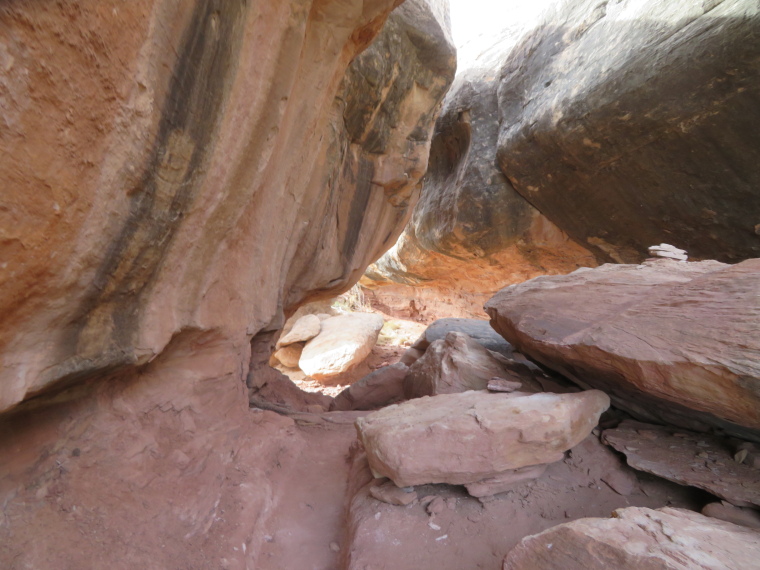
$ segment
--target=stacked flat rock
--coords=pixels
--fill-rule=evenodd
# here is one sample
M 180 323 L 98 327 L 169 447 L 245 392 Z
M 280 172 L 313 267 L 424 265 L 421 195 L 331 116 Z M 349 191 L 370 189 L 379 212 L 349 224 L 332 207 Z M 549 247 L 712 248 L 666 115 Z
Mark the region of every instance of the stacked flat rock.
M 489 393 L 483 390 L 421 398 L 385 408 L 356 420 L 356 427 L 367 454 L 369 465 L 376 477 L 389 477 L 399 487 L 433 483 L 466 484 L 479 482 L 527 466 L 546 464 L 562 459 L 565 451 L 580 443 L 597 424 L 599 417 L 609 406 L 609 397 L 601 391 L 593 390 L 572 394 Z
M 681 509 L 665 508 L 655 510 L 637 507 L 617 509 L 611 519 L 585 518 L 553 527 L 539 534 L 524 538 L 507 556 L 503 566 L 504 570 L 610 570 L 638 570 L 642 569 L 673 570 L 732 570 L 757 568 L 760 557 L 760 535 L 757 531 Z

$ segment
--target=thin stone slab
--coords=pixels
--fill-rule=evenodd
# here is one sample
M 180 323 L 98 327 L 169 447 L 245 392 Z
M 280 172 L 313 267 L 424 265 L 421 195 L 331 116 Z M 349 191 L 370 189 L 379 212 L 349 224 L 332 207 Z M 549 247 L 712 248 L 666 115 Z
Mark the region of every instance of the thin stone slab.
M 508 470 L 562 460 L 566 451 L 582 441 L 598 423 L 599 415 L 609 407 L 609 398 L 602 392 L 594 390 L 573 394 L 490 393 L 483 390 L 421 398 L 382 409 L 356 421 L 357 431 L 367 453 L 370 467 L 375 475 L 388 477 L 400 487 L 431 483 L 468 484 L 497 476 Z
M 760 506 L 760 470 L 736 461 L 734 449 L 727 440 L 708 435 L 630 421 L 623 421 L 617 429 L 605 430 L 602 435 L 603 441 L 625 455 L 629 465 L 634 468 L 681 484 L 700 488 L 740 507 Z

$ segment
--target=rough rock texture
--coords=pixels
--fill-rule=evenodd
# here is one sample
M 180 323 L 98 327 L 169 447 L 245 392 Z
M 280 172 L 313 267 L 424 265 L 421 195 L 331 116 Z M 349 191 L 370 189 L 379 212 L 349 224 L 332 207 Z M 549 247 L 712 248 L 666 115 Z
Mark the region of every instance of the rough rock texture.
M 296 0 L 280 2 L 153 0 L 87 2 L 63 0 L 56 2 L 5 2 L 0 9 L 0 175 L 4 187 L 0 216 L 0 411 L 0 505 L 0 566 L 4 568 L 265 568 L 277 545 L 265 541 L 267 520 L 284 494 L 275 489 L 279 471 L 305 476 L 293 459 L 305 445 L 290 434 L 292 420 L 249 408 L 245 379 L 254 397 L 271 385 L 266 367 L 251 367 L 258 345 L 271 347 L 286 315 L 307 299 L 332 296 L 357 280 L 367 265 L 393 243 L 409 214 L 418 180 L 424 171 L 434 110 L 454 70 L 442 4 L 411 1 L 395 14 L 398 44 L 380 44 L 361 54 L 381 29 L 396 0 Z M 372 69 L 383 69 L 371 82 L 393 100 L 365 96 L 354 82 Z M 354 138 L 355 115 L 366 109 L 378 109 L 362 126 L 384 143 Z M 335 554 L 328 549 L 324 568 L 334 567 Z M 347 78 L 349 65 L 364 69 Z
M 498 96 L 500 113 L 498 162 L 516 190 L 555 224 L 602 259 L 638 263 L 651 245 L 665 242 L 686 250 L 691 257 L 736 261 L 760 256 L 760 191 L 760 137 L 758 104 L 760 97 L 760 42 L 757 32 L 760 8 L 755 0 L 689 1 L 656 0 L 609 2 L 594 0 L 571 0 L 557 4 L 513 49 L 500 68 Z
M 547 465 L 542 464 L 524 467 L 503 472 L 494 477 L 487 478 L 477 482 L 466 484 L 465 486 L 469 494 L 474 497 L 486 497 L 505 492 L 514 488 L 519 484 L 535 479 L 541 476 L 546 470 Z
M 715 262 L 685 263 L 669 260 L 658 260 L 639 265 L 608 265 L 559 277 L 542 277 L 503 290 L 485 305 L 494 326 L 515 348 L 582 385 L 605 390 L 617 405 L 643 420 L 674 424 L 699 430 L 714 425 L 741 436 L 760 440 L 760 324 L 760 260 L 750 260 L 731 266 Z
M 737 506 L 749 506 L 760 507 L 760 470 L 737 462 L 735 448 L 725 439 L 636 422 L 624 421 L 617 428 L 603 431 L 603 441 L 625 455 L 628 463 L 632 467 L 678 483 L 703 489 Z
M 382 316 L 369 313 L 353 313 L 355 314 L 336 316 L 322 321 L 320 334 L 306 344 L 299 360 L 299 367 L 308 375 L 317 380 L 325 379 L 342 373 L 364 360 L 375 345 L 384 321 Z
M 321 320 L 317 315 L 309 314 L 298 319 L 288 333 L 282 336 L 277 343 L 277 348 L 279 348 L 296 343 L 308 341 L 318 335 L 321 329 Z
M 607 570 L 611 568 L 623 570 L 736 570 L 756 567 L 760 549 L 760 534 L 756 531 L 681 509 L 665 508 L 654 510 L 645 508 L 631 507 L 616 510 L 610 519 L 582 519 L 557 526 L 534 536 L 527 537 L 509 553 L 504 562 L 503 570 Z
M 408 371 L 408 367 L 400 362 L 392 365 L 379 368 L 351 385 L 336 396 L 330 406 L 330 410 L 372 410 L 398 402 L 404 399 L 403 383 Z
M 369 495 L 369 488 L 380 483 L 373 479 L 364 454 L 356 456 L 352 464 L 347 493 L 346 536 L 341 542 L 342 568 L 354 570 L 424 570 L 500 569 L 505 556 L 523 538 L 571 520 L 588 517 L 607 517 L 614 509 L 627 506 L 657 508 L 669 501 L 678 508 L 700 509 L 704 498 L 690 498 L 696 491 L 643 473 L 634 494 L 623 497 L 608 487 L 600 477 L 611 478 L 618 474 L 636 479 L 634 471 L 622 464 L 616 453 L 592 435 L 573 448 L 565 460 L 550 464 L 540 478 L 516 485 L 514 489 L 482 500 L 469 496 L 462 487 L 446 485 L 427 485 L 415 487 L 420 502 L 403 508 L 380 503 Z M 429 513 L 435 502 L 435 513 Z
M 464 333 L 458 332 L 449 332 L 445 337 L 434 341 L 425 352 L 410 368 L 404 382 L 404 393 L 407 399 L 463 392 L 469 390 L 485 390 L 491 378 L 516 379 L 510 371 L 488 350 Z
M 561 460 L 564 452 L 584 439 L 598 422 L 599 416 L 609 405 L 609 399 L 603 392 L 591 391 L 574 394 L 493 394 L 486 392 L 471 392 L 425 397 L 389 407 L 356 420 L 357 431 L 367 453 L 369 464 L 376 476 L 386 476 L 400 487 L 430 483 L 464 484 L 477 482 L 508 470 Z
M 0 381 L 0 410 L 51 388 L 60 389 L 119 368 L 147 363 L 183 330 L 219 331 L 246 363 L 251 335 L 283 326 L 284 314 L 309 298 L 337 293 L 357 280 L 367 265 L 393 243 L 409 214 L 417 181 L 425 170 L 434 109 L 453 76 L 454 64 L 442 5 L 415 0 L 396 11 L 391 35 L 357 57 L 378 33 L 395 1 L 315 0 L 266 3 L 147 0 L 85 4 L 68 0 L 53 4 L 15 2 L 2 9 L 3 92 L 0 178 L 5 182 L 0 239 L 2 270 L 0 351 L 4 364 Z

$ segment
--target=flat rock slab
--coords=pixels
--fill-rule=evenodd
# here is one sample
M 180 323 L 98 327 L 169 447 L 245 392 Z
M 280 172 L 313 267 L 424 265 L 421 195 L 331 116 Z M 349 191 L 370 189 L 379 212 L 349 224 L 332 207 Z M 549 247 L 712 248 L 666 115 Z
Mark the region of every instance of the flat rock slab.
M 334 398 L 329 410 L 372 410 L 404 400 L 403 382 L 408 372 L 408 367 L 400 362 L 392 365 L 379 368 L 351 385 Z
M 317 380 L 325 379 L 342 373 L 364 360 L 370 353 L 375 345 L 384 321 L 381 315 L 366 313 L 355 313 L 328 318 L 321 322 L 321 332 L 306 344 L 299 361 L 299 366 L 303 372 Z
M 580 385 L 605 390 L 617 405 L 643 421 L 678 425 L 697 431 L 715 425 L 739 437 L 760 440 L 760 258 L 729 266 L 713 261 L 691 263 L 662 259 L 638 265 L 607 265 L 562 276 L 543 276 L 502 290 L 485 305 L 495 328 L 521 352 L 572 379 Z
M 625 455 L 629 466 L 678 483 L 703 489 L 737 506 L 760 506 L 760 470 L 737 462 L 734 458 L 734 450 L 726 440 L 708 435 L 676 430 L 637 422 L 623 421 L 618 428 L 605 430 L 602 435 L 603 441 Z
M 357 431 L 367 453 L 369 464 L 375 475 L 389 478 L 400 487 L 432 483 L 467 484 L 494 477 L 506 471 L 528 466 L 554 462 L 563 458 L 564 452 L 582 441 L 598 423 L 599 415 L 609 407 L 609 398 L 602 392 L 593 390 L 574 394 L 558 394 L 492 393 L 476 391 L 419 398 L 372 413 L 356 421 Z
M 685 510 L 672 508 L 652 509 L 636 507 L 617 509 L 609 519 L 586 518 L 553 527 L 537 535 L 526 537 L 507 555 L 503 566 L 504 570 L 643 570 L 735 570 L 757 568 L 760 557 L 760 532 Z

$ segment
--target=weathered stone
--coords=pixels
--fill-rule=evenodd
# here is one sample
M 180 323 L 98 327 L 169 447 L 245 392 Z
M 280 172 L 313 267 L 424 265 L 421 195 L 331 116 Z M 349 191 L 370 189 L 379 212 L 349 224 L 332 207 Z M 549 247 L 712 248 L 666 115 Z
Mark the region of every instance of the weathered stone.
M 603 431 L 603 441 L 625 455 L 630 466 L 684 485 L 689 485 L 705 490 L 738 506 L 760 506 L 760 470 L 734 461 L 734 450 L 727 440 L 713 436 L 629 421 L 623 421 L 618 428 Z
M 412 490 L 410 491 L 399 488 L 391 482 L 387 482 L 380 485 L 370 487 L 369 491 L 371 496 L 378 500 L 392 505 L 401 506 L 409 505 L 417 499 L 417 493 Z
M 496 476 L 508 470 L 556 461 L 563 457 L 563 453 L 586 437 L 597 423 L 599 416 L 609 405 L 609 399 L 603 392 L 595 391 L 561 395 L 541 393 L 530 395 L 522 393 L 502 394 L 472 391 L 417 399 L 380 410 L 356 421 L 357 431 L 367 453 L 370 466 L 376 475 L 390 477 L 399 487 L 429 483 L 467 484 Z
M 493 354 L 465 334 L 458 332 L 449 332 L 443 339 L 435 340 L 427 349 L 424 355 L 411 366 L 404 382 L 404 392 L 407 399 L 440 394 L 447 394 L 472 390 L 485 390 L 490 379 L 494 377 L 506 378 L 512 375 Z
M 299 343 L 297 344 L 289 344 L 281 348 L 274 353 L 274 357 L 285 366 L 289 368 L 298 368 L 300 358 L 304 348 L 303 344 Z
M 392 365 L 383 367 L 378 369 L 351 385 L 334 398 L 329 410 L 372 410 L 395 403 L 404 399 L 403 382 L 408 372 L 408 367 L 400 362 Z
M 756 126 L 760 115 L 754 102 L 760 97 L 760 71 L 756 65 L 758 4 L 753 0 L 729 0 L 721 2 L 675 2 L 668 0 L 605 3 L 592 0 L 568 0 L 546 13 L 509 53 L 500 69 L 498 163 L 515 188 L 536 208 L 579 243 L 594 250 L 601 259 L 628 263 L 641 261 L 649 246 L 665 240 L 687 249 L 692 257 L 734 261 L 760 256 L 760 239 L 754 230 L 760 205 L 760 171 L 760 140 Z
M 321 322 L 321 333 L 307 343 L 302 353 L 298 366 L 308 375 L 318 380 L 325 379 L 339 374 L 348 370 L 353 366 L 361 362 L 367 357 L 374 347 L 384 322 L 383 317 L 377 314 L 361 313 L 355 313 L 333 317 Z
M 298 319 L 288 333 L 280 338 L 277 343 L 277 348 L 279 348 L 300 342 L 306 342 L 318 335 L 321 329 L 321 320 L 317 315 L 309 314 Z
M 494 327 L 520 351 L 585 387 L 600 388 L 609 394 L 616 405 L 643 420 L 674 424 L 701 431 L 712 424 L 744 438 L 760 440 L 760 321 L 760 260 L 750 260 L 731 266 L 712 261 L 685 263 L 662 259 L 638 265 L 609 265 L 564 276 L 543 277 L 504 289 L 485 305 Z
M 760 532 L 710 518 L 684 509 L 664 508 L 655 510 L 637 507 L 616 509 L 610 519 L 586 518 L 559 525 L 524 539 L 509 553 L 504 562 L 503 570 L 608 570 L 613 568 L 621 570 L 733 570 L 755 567 L 760 556 Z
M 663 243 L 657 246 L 650 246 L 648 249 L 650 255 L 657 257 L 675 259 L 681 261 L 688 261 L 687 251 L 679 249 L 671 245 Z
M 3 13 L 3 27 L 15 40 L 6 47 L 12 67 L 3 77 L 4 92 L 18 93 L 5 108 L 0 170 L 8 219 L 3 222 L 3 270 L 14 277 L 3 280 L 0 344 L 4 363 L 0 385 L 0 410 L 52 388 L 60 389 L 119 368 L 143 364 L 156 357 L 180 330 L 221 331 L 246 362 L 248 341 L 256 332 L 281 328 L 285 315 L 308 298 L 334 295 L 356 282 L 366 265 L 394 242 L 410 213 L 418 181 L 425 170 L 435 110 L 453 76 L 455 64 L 445 18 L 438 1 L 411 0 L 396 12 L 388 37 L 361 53 L 378 33 L 397 0 L 382 0 L 367 8 L 355 0 L 328 0 L 312 11 L 306 4 L 143 0 L 126 10 L 120 3 L 87 8 L 69 0 L 46 9 L 22 3 Z M 51 70 L 52 75 L 25 72 L 31 68 Z M 70 10 L 83 14 L 70 26 Z M 356 116 L 367 117 L 359 134 Z
M 495 476 L 477 482 L 466 484 L 465 486 L 469 494 L 474 497 L 486 497 L 505 492 L 510 490 L 519 484 L 540 477 L 546 470 L 547 465 L 543 464 L 539 465 L 534 465 L 506 471 Z
M 706 516 L 715 518 L 738 525 L 758 529 L 760 529 L 760 511 L 750 508 L 740 508 L 726 502 L 715 502 L 707 505 L 702 509 L 701 513 Z

